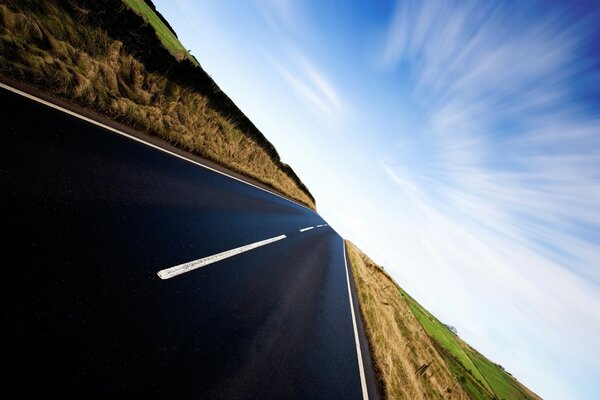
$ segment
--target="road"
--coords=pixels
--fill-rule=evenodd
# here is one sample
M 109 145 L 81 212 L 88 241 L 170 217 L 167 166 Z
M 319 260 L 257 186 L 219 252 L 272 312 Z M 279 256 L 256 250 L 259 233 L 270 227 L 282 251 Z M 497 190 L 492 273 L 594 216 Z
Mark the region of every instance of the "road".
M 5 387 L 15 386 L 23 395 L 41 393 L 51 397 L 106 398 L 313 399 L 356 399 L 377 397 L 373 372 L 355 295 L 354 302 L 357 332 L 354 327 L 342 238 L 316 213 L 296 203 L 3 89 L 0 93 L 2 126 L 0 168 L 2 223 L 3 320 Z M 202 258 L 170 277 L 158 272 Z M 205 259 L 241 247 L 244 252 Z M 242 247 L 273 238 L 280 238 L 254 248 Z M 361 380 L 362 365 L 366 377 Z

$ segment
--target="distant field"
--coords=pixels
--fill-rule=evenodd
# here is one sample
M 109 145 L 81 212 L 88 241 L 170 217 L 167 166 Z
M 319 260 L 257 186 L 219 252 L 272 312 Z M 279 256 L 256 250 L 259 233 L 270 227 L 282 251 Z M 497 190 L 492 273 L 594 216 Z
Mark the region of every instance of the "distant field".
M 413 313 L 430 336 L 465 389 L 472 399 L 487 399 L 526 400 L 539 399 L 539 397 L 532 393 L 498 366 L 473 349 L 450 330 L 400 288 L 399 290 L 409 305 Z
M 531 392 L 497 365 L 490 361 L 463 341 L 401 289 L 399 290 L 409 305 L 413 313 L 432 339 L 463 386 L 472 399 L 510 399 L 521 400 L 540 399 L 535 394 Z
M 143 0 L 123 0 L 124 3 L 141 16 L 155 29 L 156 33 L 164 47 L 170 51 L 177 59 L 182 59 L 187 56 L 190 60 L 195 61 L 195 60 L 189 53 L 176 36 L 171 30 Z
M 434 398 L 456 399 L 465 398 L 476 400 L 539 400 L 539 398 L 498 366 L 469 346 L 398 286 L 384 271 L 352 244 L 347 242 L 348 254 L 357 288 L 361 312 L 364 320 L 374 362 L 387 398 L 427 399 Z M 428 364 L 427 372 L 419 376 L 419 368 Z
M 456 336 L 443 324 L 422 307 L 403 290 L 399 289 L 403 297 L 407 302 L 411 310 L 417 319 L 433 340 L 438 348 L 444 356 L 449 366 L 472 399 L 486 399 L 493 398 L 493 393 L 492 389 L 461 344 Z
M 469 354 L 474 363 L 481 372 L 493 390 L 498 399 L 517 399 L 521 400 L 534 399 L 540 399 L 540 397 L 531 392 L 519 382 L 510 376 L 496 365 L 479 353 L 475 351 L 471 351 Z

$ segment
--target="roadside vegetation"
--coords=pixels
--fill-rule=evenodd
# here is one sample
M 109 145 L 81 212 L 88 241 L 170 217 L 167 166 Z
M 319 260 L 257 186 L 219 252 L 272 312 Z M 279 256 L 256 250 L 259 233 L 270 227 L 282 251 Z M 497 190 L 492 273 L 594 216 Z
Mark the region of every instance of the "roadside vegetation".
M 429 337 L 411 311 L 409 306 L 402 296 L 397 285 L 390 276 L 350 242 L 346 241 L 347 252 L 359 298 L 360 309 L 370 346 L 372 358 L 380 387 L 381 394 L 388 399 L 468 399 L 467 395 Z
M 273 146 L 218 87 L 190 56 L 163 19 L 153 12 L 146 2 L 135 0 L 62 1 L 58 0 L 0 0 L 0 75 L 31 85 L 42 91 L 73 103 L 165 140 L 173 145 L 254 179 L 314 209 L 316 203 L 308 190 L 289 166 L 281 162 Z
M 401 289 L 390 276 L 350 242 L 346 242 L 348 255 L 358 293 L 360 308 L 380 383 L 386 398 L 395 399 L 431 399 L 435 398 L 460 399 L 536 400 L 541 399 L 520 383 L 500 366 L 492 362 L 472 348 Z

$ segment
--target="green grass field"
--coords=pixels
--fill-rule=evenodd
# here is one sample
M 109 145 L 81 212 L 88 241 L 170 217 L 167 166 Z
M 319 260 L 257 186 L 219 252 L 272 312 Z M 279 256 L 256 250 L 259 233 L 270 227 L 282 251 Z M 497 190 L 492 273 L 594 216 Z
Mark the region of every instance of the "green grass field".
M 470 357 L 489 383 L 498 399 L 511 399 L 520 400 L 537 399 L 538 397 L 531 393 L 521 384 L 510 376 L 496 365 L 479 353 L 475 351 L 471 351 Z
M 153 11 L 143 0 L 123 0 L 123 2 L 135 12 L 144 18 L 155 30 L 163 46 L 168 50 L 178 59 L 182 59 L 185 57 L 189 58 L 192 62 L 196 63 L 196 61 L 173 33 Z
M 411 297 L 407 293 L 400 289 L 402 295 L 409 305 L 412 312 L 428 334 L 432 338 L 438 349 L 442 354 L 451 369 L 471 398 L 476 399 L 488 399 L 493 398 L 493 394 L 492 390 L 479 370 L 465 351 L 457 339 L 458 339 L 448 328 L 422 307 Z
M 431 338 L 462 386 L 472 399 L 527 400 L 540 398 L 527 389 L 501 368 L 470 347 L 405 292 L 399 289 L 414 315 Z

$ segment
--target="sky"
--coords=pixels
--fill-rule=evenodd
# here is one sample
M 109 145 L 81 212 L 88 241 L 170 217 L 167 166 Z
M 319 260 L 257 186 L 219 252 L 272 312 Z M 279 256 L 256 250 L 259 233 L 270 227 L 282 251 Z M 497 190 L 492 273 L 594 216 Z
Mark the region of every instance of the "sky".
M 352 241 L 391 274 L 399 284 L 443 322 L 456 326 L 461 337 L 545 399 L 600 399 L 600 2 L 479 1 L 221 0 L 154 0 L 155 4 L 208 73 L 276 147 L 284 162 L 290 164 L 316 197 L 319 213 L 344 237 Z

